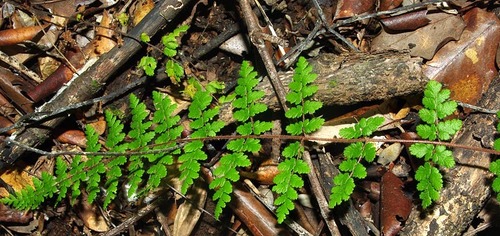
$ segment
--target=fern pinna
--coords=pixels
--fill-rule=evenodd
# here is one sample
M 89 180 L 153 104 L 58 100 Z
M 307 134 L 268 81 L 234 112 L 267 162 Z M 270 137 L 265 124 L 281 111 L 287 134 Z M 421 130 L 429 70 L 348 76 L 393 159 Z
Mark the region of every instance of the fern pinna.
M 250 65 L 248 61 L 244 61 L 239 72 L 240 76 L 237 87 L 235 89 L 236 98 L 233 102 L 234 112 L 233 117 L 240 123 L 236 129 L 237 133 L 243 136 L 250 135 L 259 135 L 271 129 L 272 122 L 254 121 L 255 116 L 267 110 L 267 105 L 256 102 L 266 94 L 262 91 L 255 91 L 255 87 L 260 81 L 256 78 L 257 74 Z M 232 192 L 232 182 L 238 181 L 240 177 L 236 168 L 249 166 L 251 163 L 248 158 L 247 153 L 257 152 L 261 149 L 260 140 L 253 138 L 243 138 L 230 141 L 227 145 L 227 149 L 233 152 L 222 156 L 218 166 L 213 172 L 214 178 L 209 187 L 216 190 L 213 199 L 217 202 L 214 215 L 218 218 L 226 204 L 231 199 L 230 195 Z
M 356 142 L 349 145 L 345 148 L 343 153 L 346 159 L 342 161 L 339 167 L 340 173 L 333 178 L 334 185 L 331 191 L 329 207 L 333 208 L 338 205 L 347 200 L 353 192 L 355 187 L 354 178 L 362 179 L 366 177 L 367 173 L 366 169 L 362 163 L 361 163 L 363 159 L 370 163 L 375 159 L 376 153 L 375 145 L 371 143 Z M 339 134 L 344 138 L 350 139 L 354 139 L 362 137 L 368 137 L 383 123 L 384 119 L 383 117 L 373 117 L 368 119 L 363 118 L 356 124 L 352 127 L 341 129 Z
M 209 108 L 212 101 L 212 95 L 207 91 L 199 91 L 194 94 L 193 100 L 189 108 L 188 118 L 193 119 L 189 126 L 193 131 L 190 138 L 201 138 L 212 137 L 224 127 L 224 123 L 221 121 L 213 120 L 219 112 L 219 107 Z M 180 178 L 182 182 L 181 193 L 185 194 L 187 190 L 199 176 L 199 172 L 201 167 L 199 162 L 207 159 L 207 154 L 203 151 L 204 141 L 200 140 L 195 140 L 187 143 L 183 148 L 183 154 L 179 157 L 179 161 L 182 163 L 179 169 L 181 173 Z
M 424 139 L 432 141 L 438 140 L 441 141 L 448 141 L 462 128 L 462 120 L 454 119 L 442 120 L 457 110 L 457 102 L 450 100 L 450 90 L 446 89 L 442 89 L 442 85 L 436 81 L 430 81 L 426 87 L 422 101 L 424 108 L 419 111 L 419 116 L 425 124 L 421 124 L 417 126 L 417 134 Z M 418 168 L 415 174 L 415 179 L 419 182 L 416 189 L 420 191 L 420 198 L 422 201 L 422 206 L 425 208 L 431 205 L 431 203 L 439 198 L 439 192 L 443 186 L 442 176 L 437 167 L 442 166 L 448 168 L 454 167 L 455 163 L 452 152 L 443 145 L 438 145 L 419 143 L 411 145 L 409 149 L 411 154 L 419 158 L 422 158 L 427 162 Z
M 292 81 L 289 85 L 290 92 L 286 95 L 286 101 L 291 104 L 290 108 L 285 114 L 286 118 L 296 121 L 286 126 L 286 131 L 292 135 L 304 135 L 309 134 L 319 129 L 324 122 L 324 118 L 315 117 L 311 117 L 318 109 L 322 107 L 322 103 L 318 101 L 311 101 L 310 98 L 318 91 L 318 86 L 310 84 L 316 79 L 317 75 L 312 72 L 312 68 L 308 63 L 304 57 L 299 57 Z M 300 175 L 308 173 L 310 170 L 308 165 L 302 159 L 304 148 L 304 143 L 298 141 L 289 144 L 283 151 L 282 156 L 286 159 L 278 165 L 279 174 L 273 180 L 275 186 L 271 189 L 279 195 L 274 204 L 279 207 L 276 210 L 279 223 L 283 222 L 290 210 L 294 209 L 294 202 L 298 197 L 297 189 L 303 187 L 304 183 Z

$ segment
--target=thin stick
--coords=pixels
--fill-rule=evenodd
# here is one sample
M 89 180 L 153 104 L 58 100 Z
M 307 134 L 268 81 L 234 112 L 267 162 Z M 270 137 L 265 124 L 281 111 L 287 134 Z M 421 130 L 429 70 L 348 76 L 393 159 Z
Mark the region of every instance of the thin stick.
M 332 235 L 341 235 L 337 226 L 334 219 L 328 216 L 330 211 L 327 200 L 323 193 L 322 188 L 312 162 L 310 155 L 308 151 L 304 151 L 303 156 L 304 161 L 312 168 L 308 173 L 308 177 L 311 185 L 311 189 L 316 197 L 320 210 L 322 216 L 329 230 Z
M 248 28 L 249 34 L 252 42 L 257 49 L 268 73 L 270 81 L 274 88 L 279 101 L 284 111 L 288 110 L 286 103 L 286 92 L 282 83 L 279 79 L 277 71 L 274 65 L 273 59 L 267 50 L 263 41 L 255 36 L 262 32 L 255 15 L 252 9 L 248 0 L 240 0 L 239 2 L 241 7 L 242 15 Z

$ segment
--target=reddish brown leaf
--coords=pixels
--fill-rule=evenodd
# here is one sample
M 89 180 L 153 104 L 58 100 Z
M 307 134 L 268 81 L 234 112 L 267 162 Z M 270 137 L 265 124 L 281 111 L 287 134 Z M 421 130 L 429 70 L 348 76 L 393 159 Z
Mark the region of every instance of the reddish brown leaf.
M 400 31 L 398 32 L 405 31 L 409 31 L 417 29 L 428 24 L 431 21 L 427 17 L 427 9 L 411 12 L 404 14 L 386 18 L 381 19 L 382 24 L 384 25 L 387 31 L 395 31 L 393 32 Z
M 0 128 L 5 128 L 10 126 L 14 123 L 12 122 L 8 119 L 3 116 L 0 116 Z M 6 132 L 5 133 L 10 135 L 11 134 L 16 130 L 14 129 L 12 129 Z
M 83 131 L 79 130 L 67 130 L 56 137 L 56 138 L 59 142 L 64 143 L 73 144 L 79 146 L 83 148 L 87 146 L 86 145 L 87 140 Z
M 41 32 L 42 28 L 43 28 L 47 25 L 41 26 L 36 25 L 38 26 L 32 26 L 15 29 L 9 29 L 0 31 L 0 46 L 5 46 L 14 45 L 24 42 L 22 41 L 32 40 L 35 36 Z
M 380 3 L 379 10 L 382 11 L 390 10 L 395 8 L 399 6 L 400 6 L 403 1 L 404 0 L 381 0 Z
M 345 18 L 350 17 L 364 13 L 369 12 L 375 9 L 375 5 L 376 1 L 374 0 L 367 0 L 363 1 L 355 0 L 342 0 L 338 2 L 337 7 L 337 11 L 335 15 L 335 19 Z
M 256 171 L 253 172 L 241 171 L 241 176 L 246 178 L 251 179 L 257 180 L 260 184 L 273 184 L 273 180 L 275 176 L 279 173 L 279 171 L 276 165 L 266 165 L 268 166 L 263 166 L 259 167 Z
M 0 87 L 5 95 L 7 97 L 12 100 L 13 103 L 18 107 L 25 113 L 29 113 L 33 111 L 32 105 L 32 101 L 27 98 L 23 95 L 19 87 L 12 85 L 18 81 L 23 81 L 20 78 L 9 70 L 2 67 L 0 67 Z
M 10 207 L 3 204 L 0 204 L 0 222 L 5 222 L 22 223 L 28 223 L 33 216 L 33 213 L 29 211 L 21 211 L 14 209 L 10 208 Z
M 29 97 L 35 102 L 40 101 L 45 98 L 49 95 L 55 92 L 71 79 L 75 71 L 63 62 L 56 71 L 40 84 L 32 90 L 28 92 Z M 75 69 L 79 69 L 84 63 L 84 59 L 83 55 L 80 51 L 76 51 L 70 50 L 65 55 Z
M 390 171 L 388 171 L 383 175 L 381 183 L 381 217 L 380 221 L 381 227 L 381 232 L 385 235 L 395 235 L 399 232 L 402 227 L 404 222 L 407 220 L 412 208 L 412 201 L 404 193 L 402 189 L 403 187 L 403 182 Z
M 436 53 L 433 59 L 426 64 L 423 68 L 424 73 L 431 79 L 443 82 L 452 92 L 452 98 L 470 104 L 476 104 L 486 91 L 491 81 L 497 74 L 497 70 L 495 66 L 495 58 L 498 45 L 500 41 L 500 20 L 496 17 L 494 13 L 487 12 L 478 8 L 474 8 L 464 15 L 464 19 L 467 26 L 461 36 L 459 41 L 449 43 Z

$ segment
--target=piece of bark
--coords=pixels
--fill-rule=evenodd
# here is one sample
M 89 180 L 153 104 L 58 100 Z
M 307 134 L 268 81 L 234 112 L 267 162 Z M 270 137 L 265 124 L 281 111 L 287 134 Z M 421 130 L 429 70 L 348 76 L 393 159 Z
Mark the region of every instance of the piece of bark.
M 367 236 L 369 235 L 367 231 L 368 226 L 365 221 L 361 216 L 359 212 L 355 209 L 353 204 L 351 200 L 350 200 L 333 209 L 334 214 L 340 220 L 341 224 L 347 227 L 352 235 L 357 236 Z M 330 192 L 333 185 L 333 177 L 339 174 L 339 170 L 333 162 L 332 157 L 328 154 L 318 153 L 319 158 L 313 160 L 314 168 L 318 173 L 317 174 L 322 181 L 321 182 L 324 196 L 330 197 Z
M 313 72 L 319 74 L 314 84 L 318 86 L 318 92 L 314 95 L 313 99 L 323 102 L 324 106 L 337 105 L 348 105 L 367 101 L 382 100 L 414 93 L 422 92 L 426 84 L 429 80 L 426 76 L 422 74 L 422 58 L 413 58 L 406 52 L 387 51 L 374 54 L 368 54 L 358 53 L 346 55 L 337 55 L 325 53 L 315 58 L 309 59 L 309 63 L 313 66 Z M 267 77 L 255 88 L 265 92 L 265 96 L 261 101 L 268 105 L 270 109 L 277 110 L 281 109 L 272 86 Z M 232 122 L 232 113 L 229 105 L 222 105 L 220 114 L 221 120 L 228 122 Z M 288 84 L 292 81 L 293 71 L 287 72 L 280 72 L 279 77 L 288 92 Z
M 281 224 L 278 224 L 275 216 L 251 193 L 243 186 L 236 182 L 233 186 L 233 190 L 231 202 L 227 205 L 232 209 L 234 213 L 247 227 L 252 234 L 261 236 L 270 235 L 291 235 Z M 203 167 L 201 171 L 205 180 L 209 184 L 213 181 L 213 177 L 209 169 Z
M 406 223 L 400 234 L 408 236 L 413 235 L 461 235 L 468 227 L 488 199 L 490 194 L 491 174 L 488 170 L 490 162 L 490 154 L 468 150 L 458 149 L 454 149 L 453 154 L 457 163 L 456 167 L 449 170 L 443 171 L 444 181 L 444 187 L 440 194 L 440 199 L 432 209 L 424 212 L 420 209 L 414 209 Z M 462 130 L 454 140 L 455 143 L 470 146 L 491 148 L 493 142 L 495 131 L 495 126 L 497 119 L 494 115 L 480 114 L 471 114 L 464 122 Z M 490 85 L 489 91 L 485 94 L 479 105 L 485 108 L 496 110 L 500 109 L 500 100 L 497 99 L 500 95 L 500 82 L 498 78 Z
M 122 47 L 116 46 L 109 52 L 101 57 L 88 69 L 78 77 L 70 81 L 63 90 L 56 94 L 54 98 L 39 109 L 40 112 L 50 112 L 58 108 L 87 100 L 95 95 L 101 88 L 104 83 L 114 74 L 136 53 L 142 48 L 141 43 L 136 40 L 143 33 L 150 35 L 154 35 L 180 12 L 191 0 L 166 0 L 160 2 L 146 17 L 145 19 L 129 32 L 129 37 L 124 38 Z M 13 136 L 15 140 L 29 146 L 36 147 L 45 141 L 50 135 L 52 129 L 65 119 L 63 117 L 60 117 L 47 121 L 37 127 L 31 127 L 15 133 Z M 26 150 L 18 146 L 9 146 L 3 143 L 0 152 L 3 157 L 0 168 L 7 163 L 14 163 Z

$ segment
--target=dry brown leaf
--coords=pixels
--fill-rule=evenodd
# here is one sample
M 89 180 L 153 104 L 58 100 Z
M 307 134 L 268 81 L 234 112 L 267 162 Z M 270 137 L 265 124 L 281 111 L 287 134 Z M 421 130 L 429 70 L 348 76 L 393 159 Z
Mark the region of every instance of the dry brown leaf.
M 367 0 L 363 1 L 355 0 L 342 0 L 337 2 L 337 11 L 335 15 L 335 19 L 345 18 L 350 17 L 371 11 L 375 9 L 375 5 L 376 1 L 374 0 Z
M 411 12 L 404 14 L 386 18 L 381 19 L 381 23 L 385 26 L 386 31 L 398 32 L 415 30 L 428 24 L 431 21 L 427 17 L 427 9 Z
M 399 143 L 394 143 L 390 145 L 382 150 L 378 156 L 377 163 L 381 164 L 382 165 L 386 165 L 394 161 L 398 158 L 401 153 L 402 149 L 403 151 L 403 146 Z
M 390 10 L 395 8 L 401 5 L 403 1 L 404 0 L 381 0 L 380 3 L 379 10 L 382 11 Z
M 392 49 L 401 50 L 410 50 L 412 56 L 418 56 L 427 59 L 431 59 L 439 48 L 451 40 L 458 40 L 465 26 L 465 24 L 459 16 L 439 12 L 441 13 L 430 14 L 427 16 L 431 22 L 427 25 L 414 31 L 404 33 L 390 34 L 384 31 L 372 41 L 372 51 L 380 51 Z
M 87 140 L 84 132 L 80 130 L 67 130 L 56 137 L 56 138 L 59 142 L 64 143 L 76 145 L 85 149 Z
M 464 15 L 464 19 L 467 25 L 459 41 L 449 43 L 439 50 L 435 57 L 423 67 L 423 73 L 431 79 L 443 82 L 452 92 L 452 99 L 475 105 L 487 90 L 491 81 L 497 74 L 495 63 L 496 50 L 500 41 L 500 20 L 496 17 L 494 13 L 487 12 L 478 8 L 474 8 Z
M 380 213 L 381 231 L 383 235 L 394 235 L 398 234 L 404 223 L 407 220 L 412 208 L 412 201 L 404 194 L 403 189 L 403 182 L 390 171 L 388 171 L 382 176 L 381 187 L 381 211 Z
M 132 22 L 134 26 L 138 24 L 154 7 L 154 5 L 155 5 L 153 0 L 139 0 L 135 6 L 135 7 L 132 14 L 131 15 L 133 16 L 133 20 Z
M 27 167 L 26 166 L 24 170 L 20 168 L 10 168 L 6 171 L 1 174 L 0 177 L 5 183 L 12 187 L 15 192 L 19 192 L 20 191 L 27 186 L 33 186 L 32 177 L 29 173 L 28 169 L 31 167 Z M 0 197 L 6 197 L 10 194 L 8 192 L 5 188 L 0 188 Z
M 82 220 L 85 226 L 94 231 L 99 232 L 105 232 L 109 230 L 109 226 L 106 224 L 106 220 L 105 219 L 99 211 L 95 204 L 89 204 L 85 195 L 84 196 L 80 203 L 80 208 L 78 212 L 78 214 Z
M 279 172 L 277 165 L 266 165 L 264 166 L 260 166 L 257 170 L 253 172 L 241 171 L 240 173 L 242 177 L 255 180 L 259 183 L 268 185 L 269 184 L 274 184 L 273 181 L 274 178 Z
M 10 208 L 10 207 L 3 204 L 0 204 L 0 222 L 5 222 L 22 223 L 26 223 L 30 221 L 30 220 L 33 216 L 32 212 L 28 211 L 22 211 Z
M 113 27 L 112 22 L 113 24 L 113 15 L 108 12 L 107 10 L 103 12 L 103 16 L 101 21 L 99 25 L 103 27 L 97 27 L 95 40 L 93 41 L 94 45 L 94 52 L 99 56 L 107 52 L 113 48 L 116 44 L 117 43 L 113 40 L 114 32 L 112 29 Z
M 196 181 L 194 185 L 191 187 L 186 196 L 191 201 L 186 201 L 180 205 L 175 218 L 173 229 L 173 235 L 178 236 L 189 236 L 193 230 L 197 223 L 202 213 L 199 209 L 203 208 L 207 198 L 207 194 L 206 187 L 199 185 L 202 185 L 200 181 Z

